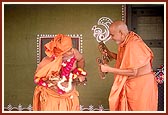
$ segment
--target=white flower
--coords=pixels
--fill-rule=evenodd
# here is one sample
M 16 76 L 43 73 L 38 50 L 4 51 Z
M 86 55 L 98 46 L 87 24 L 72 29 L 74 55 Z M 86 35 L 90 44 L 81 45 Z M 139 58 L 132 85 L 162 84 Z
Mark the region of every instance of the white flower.
M 66 77 L 64 75 L 63 77 L 57 84 L 58 87 L 62 90 L 66 92 L 69 92 L 72 88 L 72 78 L 73 74 L 71 72 L 69 76 L 68 87 L 66 87 L 62 86 L 61 82 L 62 84 L 65 80 L 66 82 Z

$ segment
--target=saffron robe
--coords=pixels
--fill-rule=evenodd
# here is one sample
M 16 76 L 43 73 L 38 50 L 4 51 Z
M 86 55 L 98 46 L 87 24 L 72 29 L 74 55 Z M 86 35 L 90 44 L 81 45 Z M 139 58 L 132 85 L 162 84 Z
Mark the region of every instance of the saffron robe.
M 52 40 L 43 46 L 46 48 L 45 52 L 47 56 L 43 58 L 43 59 L 40 63 L 37 68 L 34 77 L 37 84 L 40 80 L 41 80 L 45 82 L 46 81 L 56 74 L 60 72 L 60 70 L 62 62 L 63 54 L 68 51 L 72 48 L 72 41 L 71 37 L 63 35 L 64 34 L 57 34 L 59 35 L 55 36 L 53 40 Z M 34 91 L 33 102 L 33 111 L 72 111 L 79 110 L 79 101 L 78 97 L 79 95 L 75 88 L 71 91 L 64 94 L 60 94 L 56 91 L 51 90 L 49 87 L 47 87 L 41 86 L 37 85 Z
M 80 110 L 79 99 L 78 100 L 79 95 L 78 91 L 74 87 L 72 91 L 69 92 L 64 94 L 59 94 L 58 92 L 47 87 L 37 85 L 35 88 L 34 92 L 33 101 L 33 111 L 78 111 Z M 46 57 L 45 56 L 38 66 L 36 72 L 37 73 L 44 67 L 49 63 L 49 65 L 52 61 L 52 58 Z
M 109 97 L 109 105 L 110 111 L 157 111 L 158 95 L 158 89 L 154 74 L 152 71 L 147 74 L 140 76 L 136 76 L 132 79 L 128 79 L 128 76 L 120 75 L 116 74 L 115 76 L 114 74 L 114 81 Z M 143 42 L 140 36 L 139 36 L 135 33 L 131 31 L 126 37 L 126 38 L 123 43 L 120 44 L 118 48 L 118 53 L 115 67 L 121 69 L 136 69 L 144 66 L 149 63 L 150 63 L 152 67 L 153 54 L 149 47 Z
M 61 95 L 50 89 L 42 86 L 36 86 L 34 93 L 33 104 L 33 111 L 79 111 L 80 109 L 79 101 L 78 97 L 79 95 L 78 91 L 74 88 L 70 93 L 61 94 Z

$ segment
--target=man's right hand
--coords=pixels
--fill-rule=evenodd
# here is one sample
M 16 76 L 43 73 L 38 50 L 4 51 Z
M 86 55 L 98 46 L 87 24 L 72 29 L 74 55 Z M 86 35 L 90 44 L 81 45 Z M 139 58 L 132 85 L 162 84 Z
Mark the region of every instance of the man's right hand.
M 106 64 L 102 65 L 101 63 L 100 67 L 101 65 L 101 71 L 104 72 L 108 72 L 109 66 Z

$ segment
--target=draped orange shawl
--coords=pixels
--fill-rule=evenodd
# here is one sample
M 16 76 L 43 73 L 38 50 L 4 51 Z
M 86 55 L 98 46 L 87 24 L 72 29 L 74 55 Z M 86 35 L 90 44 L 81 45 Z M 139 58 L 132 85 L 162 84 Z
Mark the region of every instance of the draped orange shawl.
M 134 69 L 139 68 L 145 65 L 150 62 L 152 66 L 153 55 L 152 51 L 151 51 L 138 35 L 133 32 L 130 32 L 123 43 L 119 45 L 117 58 L 116 63 L 116 68 L 123 69 Z M 128 76 L 120 75 L 115 75 L 114 80 L 113 86 L 112 86 L 109 98 L 109 102 L 110 108 L 111 111 L 126 110 L 132 110 L 128 107 L 130 106 L 128 102 L 131 101 L 128 99 L 127 92 L 128 94 L 127 89 L 129 89 L 129 87 L 127 81 Z M 139 87 L 145 88 L 149 89 L 149 92 L 140 92 L 140 91 L 136 94 L 139 94 L 139 92 L 145 97 L 144 95 L 151 95 L 151 99 L 153 102 L 146 100 L 150 103 L 154 105 L 154 107 L 149 107 L 149 106 L 144 109 L 143 107 L 137 109 L 152 110 L 156 110 L 157 108 L 157 91 L 156 84 L 154 80 L 153 75 L 151 75 L 146 77 L 151 78 L 150 81 L 152 81 L 151 85 L 148 87 L 142 86 L 143 82 L 146 78 L 142 76 L 138 78 L 134 78 L 134 82 L 132 79 L 131 83 L 133 83 L 137 85 L 139 85 L 135 83 L 138 82 L 142 85 L 138 86 Z M 132 90 L 138 90 L 133 88 Z M 139 100 L 143 102 L 145 100 Z M 135 101 L 137 101 L 138 104 L 138 100 Z M 153 94 L 148 94 L 151 93 Z M 139 78 L 139 82 L 138 80 Z
M 62 54 L 63 54 L 72 48 L 72 42 L 71 37 L 63 35 L 64 34 L 58 34 L 56 37 L 44 46 L 46 50 L 45 51 L 46 55 L 49 57 L 53 57 L 54 60 L 45 65 L 41 69 L 36 72 L 34 78 L 35 76 L 36 82 L 42 78 L 43 81 L 47 80 L 49 78 L 54 75 L 54 74 L 59 73 L 61 67 L 62 61 Z

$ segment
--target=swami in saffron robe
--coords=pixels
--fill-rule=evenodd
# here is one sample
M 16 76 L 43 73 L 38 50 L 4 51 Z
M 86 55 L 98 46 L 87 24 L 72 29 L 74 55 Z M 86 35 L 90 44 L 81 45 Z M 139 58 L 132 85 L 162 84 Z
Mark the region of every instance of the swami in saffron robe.
M 109 105 L 110 111 L 157 111 L 158 97 L 158 89 L 154 74 L 150 69 L 152 68 L 147 68 L 150 72 L 147 73 L 143 75 L 131 77 L 117 74 L 114 75 L 114 81 L 109 97 Z M 126 37 L 125 41 L 119 45 L 118 50 L 117 58 L 115 67 L 121 69 L 135 69 L 143 67 L 148 64 L 150 63 L 151 67 L 152 67 L 153 54 L 149 47 L 143 42 L 140 36 L 139 36 L 135 33 L 131 31 Z
M 55 76 L 55 74 L 60 72 L 60 70 L 62 62 L 62 56 L 65 52 L 69 51 L 72 47 L 72 41 L 70 37 L 62 35 L 63 34 L 58 34 L 53 40 L 45 45 L 46 50 L 45 51 L 45 52 L 47 56 L 43 58 L 43 59 L 38 66 L 34 75 L 35 83 L 37 83 L 37 86 L 35 87 L 33 99 L 33 111 L 76 111 L 80 109 L 79 106 L 79 100 L 78 98 L 79 94 L 75 87 L 70 91 L 63 94 L 60 94 L 56 91 L 58 90 L 53 90 L 48 87 L 47 87 L 40 85 L 39 84 L 41 80 L 43 84 L 53 76 Z

